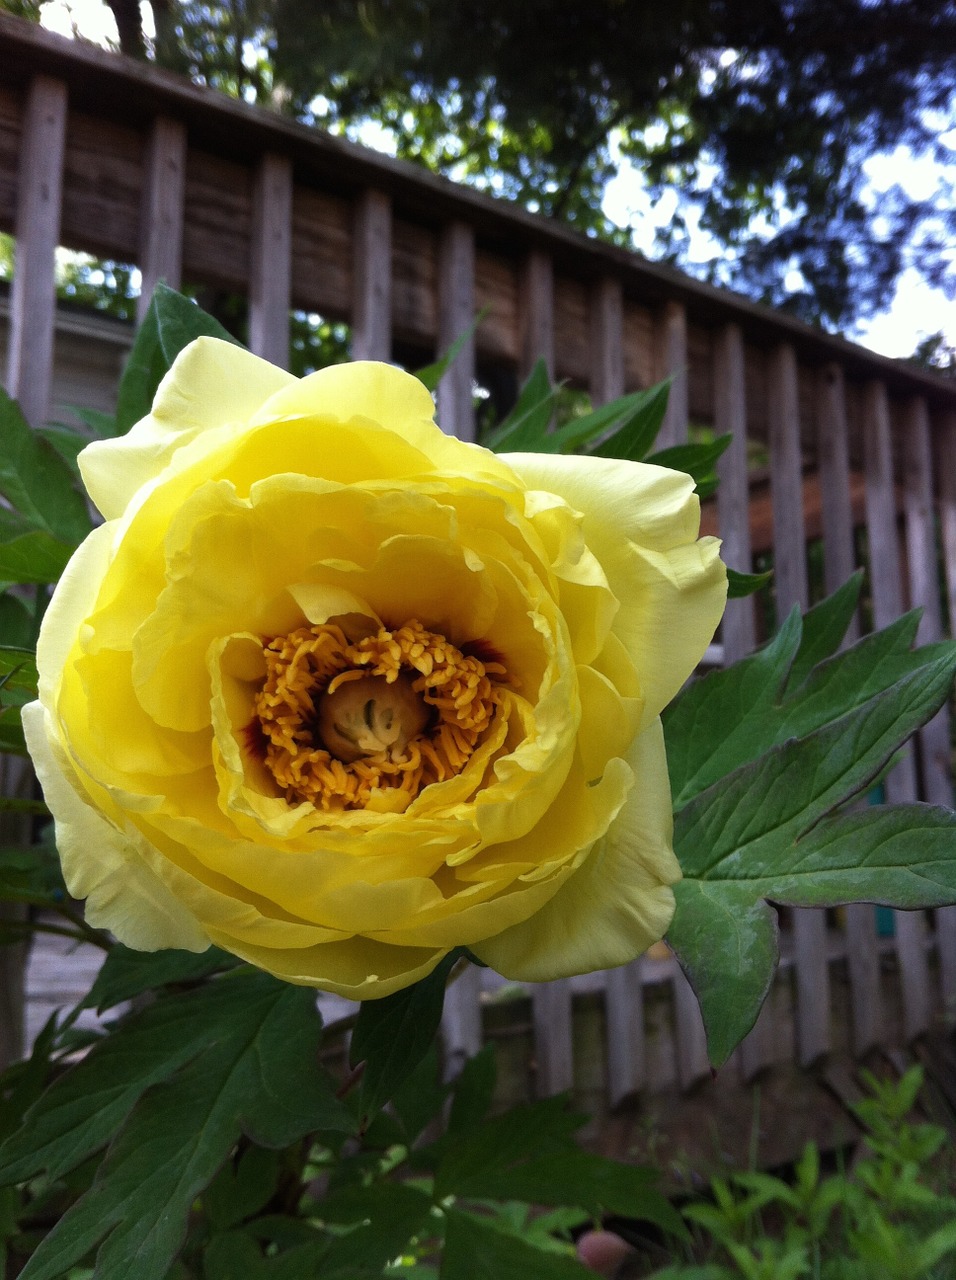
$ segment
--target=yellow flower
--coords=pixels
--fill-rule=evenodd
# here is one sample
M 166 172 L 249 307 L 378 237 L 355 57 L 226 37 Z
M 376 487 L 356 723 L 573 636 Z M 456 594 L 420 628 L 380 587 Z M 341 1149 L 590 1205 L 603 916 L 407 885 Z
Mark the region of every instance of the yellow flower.
M 123 439 L 92 444 L 80 455 L 84 481 L 106 520 L 80 547 L 54 594 L 39 642 L 40 698 L 23 713 L 29 745 L 54 816 L 66 880 L 93 923 L 138 949 L 222 947 L 285 979 L 361 998 L 383 996 L 426 976 L 450 949 L 462 944 L 509 978 L 540 980 L 626 963 L 664 933 L 673 910 L 670 798 L 659 712 L 693 670 L 719 621 L 727 586 L 714 539 L 698 540 L 698 504 L 688 477 L 652 466 L 589 458 L 494 454 L 445 435 L 434 425 L 432 399 L 417 380 L 386 365 L 363 363 L 331 368 L 299 380 L 228 344 L 202 338 L 184 350 L 159 389 L 152 412 Z

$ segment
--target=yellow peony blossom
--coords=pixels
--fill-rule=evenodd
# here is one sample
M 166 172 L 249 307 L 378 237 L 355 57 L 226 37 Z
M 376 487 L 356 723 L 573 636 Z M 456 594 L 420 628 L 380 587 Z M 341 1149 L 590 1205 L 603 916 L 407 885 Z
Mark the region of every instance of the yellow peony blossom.
M 698 539 L 698 503 L 688 477 L 656 467 L 594 458 L 494 454 L 445 435 L 434 425 L 432 398 L 416 379 L 384 364 L 364 363 L 329 368 L 300 381 L 229 344 L 202 338 L 182 351 L 157 393 L 153 411 L 123 439 L 91 444 L 80 457 L 84 482 L 106 521 L 81 545 L 53 596 L 39 642 L 40 697 L 23 712 L 28 743 L 53 814 L 67 883 L 93 923 L 138 949 L 222 947 L 283 978 L 359 999 L 386 995 L 427 975 L 458 944 L 512 979 L 536 981 L 620 965 L 662 936 L 671 918 L 678 868 L 671 846 L 671 804 L 659 714 L 698 662 L 720 618 L 727 586 L 715 539 Z

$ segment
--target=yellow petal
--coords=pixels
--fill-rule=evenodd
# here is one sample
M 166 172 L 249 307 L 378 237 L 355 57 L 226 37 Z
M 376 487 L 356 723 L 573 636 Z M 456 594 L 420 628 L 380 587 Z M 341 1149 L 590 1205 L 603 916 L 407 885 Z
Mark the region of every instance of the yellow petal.
M 86 917 L 91 926 L 109 929 L 123 944 L 146 952 L 169 947 L 203 952 L 210 940 L 190 911 L 152 870 L 141 854 L 142 841 L 129 831 L 121 831 L 82 797 L 66 754 L 56 741 L 46 713 L 37 701 L 24 708 L 22 713 L 25 736 L 48 805 L 54 815 L 57 842 L 67 886 L 73 896 L 86 899 Z
M 518 981 L 546 981 L 621 965 L 632 960 L 665 934 L 674 910 L 672 886 L 681 876 L 673 850 L 670 793 L 662 731 L 659 721 L 636 739 L 627 761 L 634 774 L 634 787 L 604 838 L 598 841 L 575 873 L 569 876 L 550 900 L 528 920 L 472 947 L 477 956 L 504 976 Z
M 91 497 L 107 520 L 121 516 L 136 491 L 163 471 L 176 451 L 202 433 L 229 424 L 242 431 L 257 409 L 281 388 L 296 381 L 291 375 L 233 344 L 204 336 L 184 347 L 159 386 L 151 413 L 134 426 L 126 436 L 90 444 L 79 456 L 80 473 Z
M 633 662 L 645 702 L 643 725 L 648 726 L 685 682 L 709 645 L 723 612 L 726 596 L 726 571 L 719 558 L 719 543 L 710 537 L 698 541 L 699 505 L 690 476 L 651 465 L 596 458 L 523 454 L 506 456 L 507 461 L 528 483 L 559 495 L 583 514 L 582 530 L 587 544 L 596 556 L 621 607 L 612 624 L 613 632 L 623 641 Z

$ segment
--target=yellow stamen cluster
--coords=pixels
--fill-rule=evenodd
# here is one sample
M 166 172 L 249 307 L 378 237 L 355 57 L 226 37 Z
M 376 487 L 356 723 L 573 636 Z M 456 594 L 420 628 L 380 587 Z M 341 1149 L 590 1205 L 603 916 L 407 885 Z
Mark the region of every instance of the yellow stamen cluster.
M 266 679 L 254 702 L 261 740 L 265 745 L 265 763 L 289 803 L 310 802 L 324 810 L 364 808 L 384 792 L 393 792 L 399 807 L 413 800 L 425 786 L 459 774 L 489 729 L 501 700 L 501 678 L 506 675 L 504 665 L 465 654 L 442 636 L 413 619 L 394 631 L 384 628 L 353 642 L 334 623 L 302 627 L 265 645 Z M 322 737 L 321 724 L 350 717 L 322 711 L 324 698 L 334 705 L 336 692 L 352 681 L 365 681 L 359 696 L 348 702 L 366 709 L 369 734 L 355 734 L 349 723 L 335 726 L 359 747 L 336 756 Z M 395 716 L 404 717 L 408 734 L 381 736 L 380 727 Z M 417 714 L 408 704 L 408 687 L 426 710 Z M 388 688 L 398 683 L 392 699 Z

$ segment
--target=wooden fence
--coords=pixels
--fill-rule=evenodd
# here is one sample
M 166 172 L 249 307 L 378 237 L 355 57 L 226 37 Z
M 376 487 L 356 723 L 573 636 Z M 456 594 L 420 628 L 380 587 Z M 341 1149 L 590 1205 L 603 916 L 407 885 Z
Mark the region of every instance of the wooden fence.
M 164 73 L 0 16 L 0 229 L 16 235 L 16 268 L 10 304 L 8 385 L 36 424 L 47 417 L 54 362 L 54 253 L 59 244 L 139 267 L 146 297 L 155 281 L 213 286 L 248 295 L 251 348 L 279 364 L 287 362 L 291 308 L 349 323 L 355 357 L 431 359 L 485 311 L 485 319 L 438 389 L 443 429 L 474 437 L 473 381 L 527 372 L 542 355 L 554 376 L 589 390 L 596 404 L 671 374 L 674 383 L 662 443 L 678 443 L 693 422 L 735 434 L 722 460 L 720 494 L 705 518 L 724 538 L 727 562 L 746 570 L 756 550 L 773 554 L 777 615 L 810 600 L 807 545 L 821 539 L 825 587 L 844 582 L 867 545 L 873 620 L 881 627 L 913 604 L 924 608 L 919 641 L 938 639 L 956 612 L 956 384 L 818 332 L 792 319 L 369 151 L 196 87 Z M 883 937 L 872 907 L 855 906 L 842 915 L 796 910 L 785 919 L 781 979 L 762 1019 L 738 1056 L 745 1077 L 781 1057 L 808 1064 L 839 1047 L 861 1054 L 877 1043 L 907 1041 L 952 1012 L 956 989 L 956 923 L 952 912 L 898 914 Z M 702 1028 L 692 994 L 670 958 L 650 957 L 596 979 L 543 985 L 529 993 L 536 1089 L 547 1094 L 572 1084 L 576 1067 L 572 1011 L 598 991 L 606 1045 L 585 1041 L 583 1053 L 602 1057 L 610 1102 L 671 1077 L 687 1088 L 708 1074 Z M 930 724 L 887 782 L 889 799 L 951 803 L 949 723 L 943 714 Z M 503 1001 L 491 976 L 474 971 L 455 987 L 445 1018 L 451 1058 L 476 1050 Z M 745 654 L 759 636 L 751 600 L 729 605 L 720 637 L 727 660 Z M 760 446 L 767 461 L 761 476 L 748 467 L 748 444 Z

